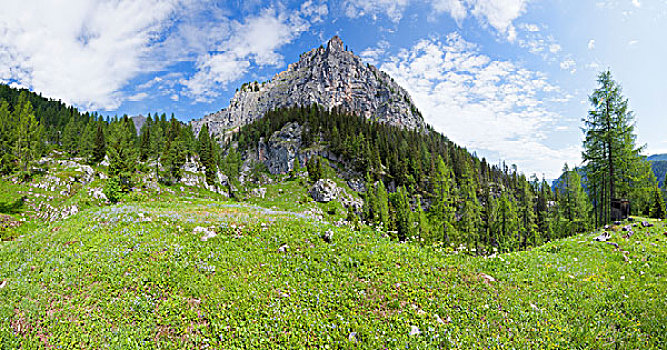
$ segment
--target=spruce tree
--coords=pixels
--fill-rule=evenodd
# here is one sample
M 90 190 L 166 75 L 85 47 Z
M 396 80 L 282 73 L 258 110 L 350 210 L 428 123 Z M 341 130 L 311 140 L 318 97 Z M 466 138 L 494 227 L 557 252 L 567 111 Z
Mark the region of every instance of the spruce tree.
M 110 136 L 107 150 L 107 154 L 109 158 L 109 168 L 108 166 L 109 177 L 118 183 L 122 191 L 126 192 L 130 190 L 131 186 L 131 177 L 134 171 L 138 157 L 131 133 L 135 129 L 129 125 L 134 123 L 126 116 L 121 119 L 114 121 L 110 126 Z
M 212 141 L 209 134 L 208 126 L 205 124 L 202 128 L 199 133 L 198 139 L 199 143 L 199 155 L 201 164 L 205 167 L 206 182 L 210 185 L 214 184 L 216 170 L 215 163 L 215 156 L 213 152 L 213 148 Z
M 63 149 L 70 158 L 76 156 L 79 150 L 80 131 L 77 123 L 73 115 L 69 120 L 64 129 L 62 137 L 62 145 Z
M 94 163 L 98 163 L 102 161 L 106 154 L 106 142 L 103 125 L 105 122 L 99 121 L 95 123 L 96 127 L 93 152 L 92 153 L 92 160 Z
M 666 207 L 664 199 L 660 190 L 656 184 L 653 193 L 653 203 L 651 207 L 650 216 L 651 218 L 662 219 L 667 219 Z

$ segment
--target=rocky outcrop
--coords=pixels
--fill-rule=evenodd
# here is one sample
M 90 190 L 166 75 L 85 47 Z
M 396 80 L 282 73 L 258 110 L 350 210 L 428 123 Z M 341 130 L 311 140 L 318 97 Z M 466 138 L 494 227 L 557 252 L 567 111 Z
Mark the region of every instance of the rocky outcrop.
M 361 209 L 363 205 L 363 201 L 350 195 L 342 188 L 338 187 L 334 181 L 327 179 L 320 179 L 313 185 L 309 191 L 309 193 L 314 200 L 318 202 L 322 202 L 339 201 L 344 207 L 353 209 L 357 211 Z
M 301 126 L 297 123 L 288 123 L 280 130 L 274 133 L 270 138 L 267 145 L 267 156 L 264 162 L 268 168 L 269 172 L 273 174 L 286 173 L 292 170 L 294 166 L 294 161 L 298 154 L 301 142 Z M 258 150 L 261 152 L 261 146 Z
M 302 54 L 298 62 L 289 65 L 287 70 L 280 73 L 268 82 L 244 84 L 230 101 L 229 107 L 190 123 L 197 135 L 203 125 L 207 123 L 211 134 L 222 135 L 229 131 L 263 117 L 266 112 L 278 108 L 318 104 L 328 109 L 336 108 L 357 113 L 371 119 L 381 122 L 413 129 L 425 127 L 423 119 L 409 94 L 386 74 L 373 66 L 362 62 L 361 58 L 348 51 L 340 38 L 336 35 L 328 43 L 326 48 L 322 46 Z

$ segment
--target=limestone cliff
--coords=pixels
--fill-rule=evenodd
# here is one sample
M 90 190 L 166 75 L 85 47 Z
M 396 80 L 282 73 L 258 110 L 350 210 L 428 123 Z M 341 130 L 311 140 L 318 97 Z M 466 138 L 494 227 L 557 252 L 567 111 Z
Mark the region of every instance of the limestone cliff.
M 320 47 L 302 54 L 298 62 L 289 65 L 287 70 L 280 73 L 267 82 L 244 84 L 237 92 L 230 102 L 229 107 L 190 123 L 197 134 L 203 125 L 207 123 L 212 134 L 221 135 L 228 131 L 262 117 L 269 110 L 285 107 L 318 104 L 329 109 L 336 107 L 346 111 L 350 111 L 377 121 L 410 128 L 421 128 L 425 126 L 423 119 L 406 90 L 394 82 L 392 78 L 372 65 L 363 63 L 361 59 L 346 48 L 339 36 L 334 36 L 328 43 L 326 48 Z

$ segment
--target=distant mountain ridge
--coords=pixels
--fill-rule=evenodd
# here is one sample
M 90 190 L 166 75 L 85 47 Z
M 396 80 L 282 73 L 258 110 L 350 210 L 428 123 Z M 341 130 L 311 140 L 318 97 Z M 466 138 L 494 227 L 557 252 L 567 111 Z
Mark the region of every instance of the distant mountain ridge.
M 656 154 L 648 157 L 648 160 L 651 161 L 667 161 L 667 154 Z
M 415 129 L 424 128 L 425 124 L 410 95 L 389 76 L 372 65 L 363 63 L 361 58 L 346 49 L 344 43 L 338 36 L 334 36 L 328 43 L 326 48 L 321 46 L 302 54 L 298 62 L 289 65 L 287 70 L 277 74 L 272 80 L 262 83 L 243 84 L 232 99 L 228 107 L 220 111 L 190 122 L 196 135 L 203 125 L 207 123 L 211 134 L 220 135 L 227 131 L 249 123 L 264 116 L 266 112 L 280 108 L 318 104 L 330 110 L 335 107 L 384 123 Z

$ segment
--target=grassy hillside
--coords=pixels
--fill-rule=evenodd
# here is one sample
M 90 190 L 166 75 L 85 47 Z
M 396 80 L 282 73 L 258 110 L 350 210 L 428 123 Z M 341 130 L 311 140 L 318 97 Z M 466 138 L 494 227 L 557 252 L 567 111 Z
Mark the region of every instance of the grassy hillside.
M 192 193 L 183 196 L 177 193 L 158 201 L 141 200 L 112 206 L 91 205 L 63 221 L 32 220 L 4 236 L 17 238 L 0 243 L 0 348 L 39 348 L 43 347 L 132 349 L 137 348 L 372 348 L 667 348 L 667 298 L 667 241 L 664 222 L 647 229 L 638 227 L 628 240 L 616 228 L 610 231 L 619 248 L 593 241 L 595 232 L 549 243 L 532 251 L 481 257 L 441 246 L 422 247 L 418 242 L 399 243 L 368 227 L 357 231 L 313 219 L 311 215 L 211 199 Z M 215 232 L 216 236 L 204 241 L 202 227 Z M 320 237 L 329 230 L 334 234 L 329 244 Z M 15 188 L 13 183 L 1 182 L 3 189 Z M 18 219 L 22 209 L 11 215 Z

